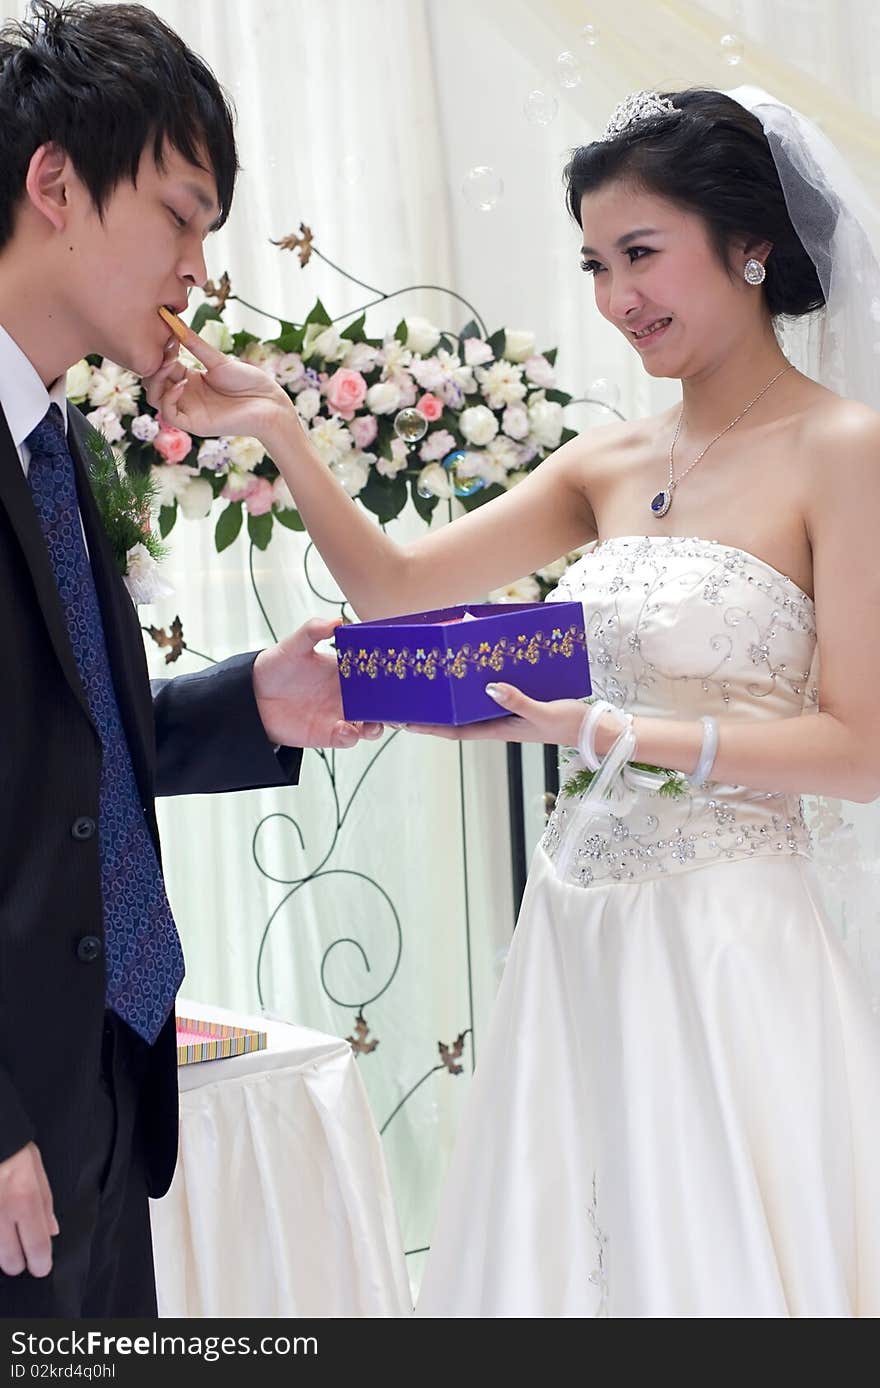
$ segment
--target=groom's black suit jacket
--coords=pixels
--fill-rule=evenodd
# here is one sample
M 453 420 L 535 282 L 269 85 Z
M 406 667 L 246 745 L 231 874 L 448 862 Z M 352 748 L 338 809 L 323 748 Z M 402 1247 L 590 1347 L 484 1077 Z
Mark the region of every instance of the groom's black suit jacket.
M 0 820 L 0 1161 L 34 1139 L 41 1150 L 59 1213 L 76 1180 L 100 1074 L 105 980 L 98 833 L 101 750 L 67 634 L 65 617 L 28 484 L 4 416 L 0 410 Z M 159 852 L 154 796 L 289 784 L 297 779 L 301 754 L 293 748 L 274 753 L 260 724 L 252 688 L 253 654 L 235 657 L 202 673 L 150 684 L 137 612 L 118 572 L 87 477 L 89 427 L 78 410 L 69 409 L 69 442 L 76 466 L 81 515 L 101 611 L 116 694 L 149 830 Z M 161 1195 L 170 1183 L 177 1151 L 177 1088 L 174 1016 L 170 1017 L 151 1052 L 139 1110 L 151 1195 Z

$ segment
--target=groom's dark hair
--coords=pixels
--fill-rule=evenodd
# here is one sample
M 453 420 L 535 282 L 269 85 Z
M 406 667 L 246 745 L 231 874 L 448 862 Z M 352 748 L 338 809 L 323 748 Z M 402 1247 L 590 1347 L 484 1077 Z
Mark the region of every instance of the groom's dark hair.
M 137 4 L 96 4 L 75 0 L 59 4 L 36 0 L 26 21 L 0 27 L 0 250 L 13 234 L 15 211 L 24 193 L 28 166 L 37 147 L 52 141 L 65 150 L 101 214 L 116 186 L 125 179 L 135 183 L 143 151 L 150 145 L 158 167 L 168 145 L 190 162 L 212 173 L 217 186 L 221 225 L 229 214 L 238 167 L 231 104 L 207 64 L 189 49 L 179 36 L 149 9 Z

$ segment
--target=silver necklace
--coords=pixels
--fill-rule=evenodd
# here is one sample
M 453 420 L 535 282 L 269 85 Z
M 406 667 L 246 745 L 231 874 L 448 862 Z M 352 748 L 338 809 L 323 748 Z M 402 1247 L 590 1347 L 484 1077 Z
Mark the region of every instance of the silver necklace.
M 701 460 L 712 445 L 737 424 L 745 415 L 770 389 L 783 374 L 792 368 L 791 364 L 786 364 L 746 406 L 739 414 L 708 443 L 694 459 L 677 480 L 674 474 L 674 450 L 680 434 L 684 410 L 683 405 L 669 451 L 668 464 L 668 480 L 666 488 L 655 495 L 650 504 L 652 514 L 657 518 L 665 516 L 671 508 L 675 490 Z

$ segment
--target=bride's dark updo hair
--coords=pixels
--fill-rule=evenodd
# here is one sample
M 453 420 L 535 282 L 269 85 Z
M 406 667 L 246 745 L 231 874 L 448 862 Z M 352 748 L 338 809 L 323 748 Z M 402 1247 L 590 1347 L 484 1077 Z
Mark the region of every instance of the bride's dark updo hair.
M 771 316 L 800 317 L 826 304 L 817 269 L 794 230 L 770 147 L 759 119 L 729 96 L 714 90 L 693 89 L 665 94 L 681 114 L 658 115 L 611 138 L 575 149 L 564 173 L 567 203 L 574 218 L 581 225 L 581 197 L 613 181 L 625 181 L 702 217 L 721 263 L 731 270 L 730 251 L 733 243 L 771 242 L 763 290 Z M 816 217 L 826 224 L 828 245 L 835 219 L 833 210 L 815 194 Z

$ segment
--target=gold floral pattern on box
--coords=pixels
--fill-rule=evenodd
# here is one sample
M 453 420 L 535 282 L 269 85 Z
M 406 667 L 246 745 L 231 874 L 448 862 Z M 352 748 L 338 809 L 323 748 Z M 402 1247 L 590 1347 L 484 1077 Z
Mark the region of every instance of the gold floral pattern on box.
M 466 643 L 456 649 L 449 650 L 417 648 L 372 647 L 346 650 L 338 655 L 340 676 L 345 679 L 360 675 L 375 679 L 381 675 L 395 677 L 402 680 L 409 676 L 424 677 L 430 680 L 442 677 L 462 679 L 472 670 L 487 669 L 500 672 L 507 662 L 524 662 L 534 666 L 544 657 L 570 658 L 578 648 L 584 648 L 586 644 L 585 632 L 572 624 L 566 631 L 554 627 L 548 636 L 539 630 L 531 635 L 521 634 L 513 638 L 504 635 L 493 644 L 484 640 L 476 644 Z

